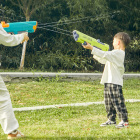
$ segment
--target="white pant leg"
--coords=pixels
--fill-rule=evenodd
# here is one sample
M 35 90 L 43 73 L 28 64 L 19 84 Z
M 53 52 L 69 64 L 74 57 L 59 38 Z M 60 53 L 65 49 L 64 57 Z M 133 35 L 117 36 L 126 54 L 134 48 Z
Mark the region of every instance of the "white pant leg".
M 1 77 L 0 75 L 0 123 L 2 127 L 5 134 L 8 134 L 17 129 L 19 126 L 18 122 L 15 117 L 14 112 L 12 108 L 12 105 L 9 93 L 2 78 Z

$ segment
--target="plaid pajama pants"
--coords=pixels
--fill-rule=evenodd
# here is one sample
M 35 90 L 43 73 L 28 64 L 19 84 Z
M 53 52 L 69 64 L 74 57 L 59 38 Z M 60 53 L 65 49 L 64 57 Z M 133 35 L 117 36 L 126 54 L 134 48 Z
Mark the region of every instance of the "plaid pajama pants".
M 125 121 L 129 120 L 128 119 L 128 116 L 127 109 L 126 109 L 124 97 L 123 98 L 122 86 L 109 83 L 105 83 L 104 88 L 104 94 L 105 106 L 107 114 L 108 119 L 112 121 L 115 121 L 116 117 L 116 114 L 118 114 L 119 119 Z

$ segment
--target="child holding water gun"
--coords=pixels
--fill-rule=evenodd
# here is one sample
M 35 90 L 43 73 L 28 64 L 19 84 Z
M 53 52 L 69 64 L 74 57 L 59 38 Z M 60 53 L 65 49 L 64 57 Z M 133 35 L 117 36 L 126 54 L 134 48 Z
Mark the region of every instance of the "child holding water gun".
M 93 54 L 93 58 L 100 62 L 100 63 L 105 64 L 105 66 L 101 81 L 101 84 L 104 84 L 104 96 L 105 104 L 107 115 L 108 121 L 105 122 L 100 125 L 101 126 L 116 125 L 116 128 L 122 128 L 126 127 L 126 129 L 129 125 L 128 120 L 128 113 L 125 105 L 125 101 L 123 95 L 122 89 L 123 83 L 124 66 L 125 50 L 126 46 L 130 43 L 130 38 L 128 34 L 123 32 L 119 32 L 114 36 L 113 43 L 114 50 L 110 51 L 105 51 L 107 52 L 97 49 L 96 46 L 91 46 L 88 42 L 87 45 L 83 45 L 83 46 L 85 49 L 89 49 L 93 52 L 90 52 Z M 116 115 L 117 113 L 120 120 L 120 122 L 117 126 L 116 123 Z

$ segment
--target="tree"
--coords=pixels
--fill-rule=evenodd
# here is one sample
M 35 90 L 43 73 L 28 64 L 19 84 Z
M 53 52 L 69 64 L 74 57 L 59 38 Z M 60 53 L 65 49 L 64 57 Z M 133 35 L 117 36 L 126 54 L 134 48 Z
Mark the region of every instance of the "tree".
M 19 7 L 23 12 L 26 18 L 26 21 L 29 21 L 31 16 L 37 9 L 41 7 L 44 2 L 44 0 L 38 1 L 40 0 L 10 0 L 10 2 L 14 5 Z M 21 59 L 20 68 L 22 70 L 24 66 L 25 57 L 26 47 L 27 42 L 24 42 L 22 51 L 22 55 Z
M 26 21 L 29 21 L 31 16 L 35 11 L 41 7 L 44 2 L 44 0 L 38 1 L 40 0 L 10 0 L 11 3 L 16 6 L 20 8 L 23 12 L 26 18 Z
M 139 0 L 135 0 L 135 4 L 132 0 L 120 0 L 122 1 L 114 0 L 51 0 L 40 0 L 39 3 L 35 0 L 31 2 L 30 0 L 6 0 L 1 2 L 1 4 L 15 11 L 12 15 L 8 9 L 7 12 L 9 13 L 7 22 L 16 21 L 21 21 L 23 16 L 29 15 L 29 20 L 35 20 L 39 21 L 38 27 L 37 31 L 33 34 L 30 34 L 30 40 L 28 43 L 28 48 L 26 52 L 27 56 L 25 67 L 28 68 L 37 68 L 43 70 L 50 70 L 54 69 L 56 72 L 58 69 L 79 70 L 84 70 L 86 66 L 87 70 L 94 70 L 101 71 L 100 64 L 93 60 L 91 54 L 88 50 L 84 50 L 79 43 L 75 43 L 73 37 L 68 36 L 51 31 L 50 30 L 58 31 L 62 32 L 64 29 L 71 32 L 76 29 L 86 34 L 102 41 L 110 45 L 112 51 L 112 40 L 114 35 L 118 32 L 124 31 L 130 34 L 132 41 L 131 47 L 126 51 L 126 55 L 132 57 L 126 57 L 126 61 L 127 69 L 125 70 L 131 71 L 131 64 L 129 60 L 134 64 L 133 62 L 137 62 L 137 65 L 133 66 L 133 71 L 139 70 L 138 64 L 139 60 L 140 52 L 138 48 L 139 46 L 139 33 L 140 29 L 138 25 L 140 20 L 139 12 L 140 2 Z M 18 62 L 14 65 L 12 59 L 15 54 L 8 49 L 4 52 L 8 57 L 11 56 L 10 59 L 7 59 L 7 63 L 11 62 L 11 65 L 8 67 L 14 68 L 19 65 Z M 33 8 L 31 4 L 33 2 L 38 4 L 35 11 L 31 12 Z M 16 53 L 16 58 L 20 59 L 20 53 Z M 47 29 L 45 30 L 40 28 L 39 27 L 43 27 Z M 135 53 L 135 57 L 130 55 Z M 13 1 L 13 4 L 12 4 L 8 1 Z M 24 9 L 28 7 L 31 10 Z M 17 52 L 21 52 L 21 46 L 19 51 Z M 57 29 L 55 28 L 61 28 L 62 30 Z M 136 39 L 138 43 L 136 45 Z M 41 4 L 42 6 L 39 10 Z M 42 5 L 42 1 L 44 4 Z M 9 65 L 5 65 L 5 67 Z M 31 7 L 28 6 L 31 5 Z

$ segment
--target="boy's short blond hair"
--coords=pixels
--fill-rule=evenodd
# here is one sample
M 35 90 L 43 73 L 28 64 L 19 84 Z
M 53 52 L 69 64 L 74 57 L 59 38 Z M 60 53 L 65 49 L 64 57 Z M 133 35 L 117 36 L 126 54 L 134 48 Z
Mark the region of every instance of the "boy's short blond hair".
M 114 37 L 114 38 L 120 39 L 123 43 L 125 46 L 128 46 L 130 42 L 130 40 L 131 40 L 129 35 L 127 33 L 123 32 L 121 32 L 117 33 Z

